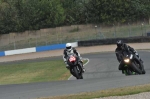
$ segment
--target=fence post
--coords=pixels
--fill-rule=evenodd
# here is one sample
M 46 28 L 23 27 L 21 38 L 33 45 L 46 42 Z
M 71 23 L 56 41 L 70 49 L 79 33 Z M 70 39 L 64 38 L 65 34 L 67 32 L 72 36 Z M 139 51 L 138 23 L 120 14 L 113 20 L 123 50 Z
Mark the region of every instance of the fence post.
M 61 44 L 63 39 L 62 32 L 62 28 L 60 26 L 60 36 L 61 40 L 60 38 L 60 42 Z
M 141 25 L 142 33 L 142 37 L 143 35 L 143 22 Z
M 38 42 L 39 45 L 37 46 L 41 46 L 41 44 L 43 44 L 42 40 L 41 36 L 42 38 L 41 29 L 40 31 L 40 36 Z
M 115 24 L 113 24 L 114 30 L 114 38 L 116 38 L 116 28 Z
M 6 50 L 10 50 L 11 49 L 10 38 L 10 33 L 8 34 L 9 36 L 9 45 L 10 47 Z
M 15 36 L 14 37 L 14 49 L 16 49 L 16 45 Z
M 143 23 L 143 32 L 142 32 L 144 37 L 145 35 L 146 37 L 146 25 L 143 21 L 142 25 Z
M 57 40 L 56 38 L 58 45 L 59 43 L 59 37 L 56 26 L 55 28 L 55 32 L 56 36 Z
M 131 25 L 128 23 L 129 28 L 128 37 L 130 37 L 131 31 Z
M 79 27 L 78 24 L 76 28 L 77 32 L 76 31 L 77 35 L 77 41 L 76 39 L 77 42 L 80 41 L 80 36 L 78 35 L 79 33 Z
M 145 31 L 144 35 L 145 34 L 144 36 L 146 36 L 146 24 L 144 24 Z
M 98 34 L 97 29 L 97 25 L 95 25 L 95 29 L 96 35 L 96 39 L 98 39 Z
M 47 40 L 48 38 L 48 33 L 49 32 L 45 33 L 45 40 L 47 46 L 48 44 Z M 46 40 L 46 38 L 47 38 L 47 39 Z
M 30 40 L 29 30 L 28 29 L 28 34 L 27 38 L 29 47 L 31 47 Z M 28 39 L 28 37 L 29 37 L 29 38 Z
M 36 48 L 37 46 L 37 41 L 38 37 L 36 33 Z
M 0 34 L 0 41 L 2 44 L 2 34 Z M 1 47 L 0 45 L 0 50 L 2 50 Z

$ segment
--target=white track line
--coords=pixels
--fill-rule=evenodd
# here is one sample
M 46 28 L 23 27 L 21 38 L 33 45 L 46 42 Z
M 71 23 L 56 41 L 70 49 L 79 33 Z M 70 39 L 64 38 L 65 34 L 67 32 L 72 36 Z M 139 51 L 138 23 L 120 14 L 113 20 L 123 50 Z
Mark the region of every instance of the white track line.
M 87 65 L 88 64 L 90 60 L 87 58 L 82 59 L 84 60 L 88 60 L 83 66 Z M 69 81 L 71 77 L 74 77 L 71 75 L 68 79 Z

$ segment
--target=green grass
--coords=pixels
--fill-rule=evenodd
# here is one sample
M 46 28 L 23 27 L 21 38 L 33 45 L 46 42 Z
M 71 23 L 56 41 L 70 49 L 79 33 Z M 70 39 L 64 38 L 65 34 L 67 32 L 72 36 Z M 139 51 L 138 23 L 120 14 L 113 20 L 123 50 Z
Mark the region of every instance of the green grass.
M 0 66 L 0 84 L 14 84 L 23 83 L 40 82 L 50 81 L 61 80 L 66 80 L 70 75 L 69 71 L 65 68 L 65 65 L 63 61 L 62 60 L 59 60 L 55 61 L 48 61 L 32 63 L 15 64 L 3 65 L 5 66 Z
M 39 82 L 54 81 L 63 80 L 67 80 L 71 75 L 69 70 L 67 70 L 63 61 L 64 60 L 54 60 L 52 61 L 47 61 L 37 62 L 27 63 L 13 64 L 1 65 L 0 68 L 0 84 L 15 84 L 24 83 Z M 86 60 L 84 60 L 84 63 L 88 61 Z

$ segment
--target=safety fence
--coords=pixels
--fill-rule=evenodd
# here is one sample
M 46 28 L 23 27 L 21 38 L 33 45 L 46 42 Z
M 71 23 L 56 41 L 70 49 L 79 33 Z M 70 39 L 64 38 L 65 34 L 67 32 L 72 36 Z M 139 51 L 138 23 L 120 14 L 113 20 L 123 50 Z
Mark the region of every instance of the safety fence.
M 83 41 L 73 42 L 71 43 L 73 47 L 79 47 L 88 46 L 103 45 L 115 44 L 118 39 L 121 39 L 127 43 L 139 43 L 150 42 L 150 37 L 128 37 L 126 38 L 115 38 L 109 39 L 97 40 L 93 40 Z M 22 54 L 26 53 L 39 52 L 53 50 L 64 49 L 66 44 L 64 43 L 62 44 L 58 44 L 43 46 L 34 47 L 30 48 L 20 49 L 5 51 L 1 51 L 0 54 L 0 56 L 5 56 L 9 55 Z M 148 46 L 149 48 L 149 45 Z
M 120 37 L 124 38 L 128 37 L 145 36 L 149 36 L 150 29 L 150 25 L 142 22 L 143 23 L 139 23 L 133 24 L 129 23 L 121 25 L 119 24 L 113 24 L 109 26 L 99 25 L 92 24 L 84 25 L 75 25 L 60 27 L 45 29 L 38 30 L 34 31 L 26 31 L 22 33 L 13 33 L 2 35 L 0 35 L 0 51 L 4 51 L 20 49 L 36 47 L 41 46 L 46 46 L 56 44 L 63 44 L 69 42 L 76 42 L 81 41 L 96 40 L 114 38 L 120 38 Z

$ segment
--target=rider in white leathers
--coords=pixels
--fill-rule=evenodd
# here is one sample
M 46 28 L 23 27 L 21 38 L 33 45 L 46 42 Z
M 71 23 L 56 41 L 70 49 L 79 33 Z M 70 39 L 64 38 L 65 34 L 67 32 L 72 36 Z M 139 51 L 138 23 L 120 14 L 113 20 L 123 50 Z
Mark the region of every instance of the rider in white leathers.
M 66 68 L 69 69 L 70 67 L 67 63 L 67 58 L 70 53 L 72 53 L 76 54 L 79 58 L 79 62 L 81 62 L 82 63 L 81 67 L 82 67 L 84 73 L 85 70 L 83 66 L 83 64 L 82 60 L 81 59 L 83 58 L 81 58 L 79 53 L 76 49 L 72 47 L 71 43 L 66 43 L 66 48 L 64 49 L 63 56 L 64 63 L 66 64 Z

